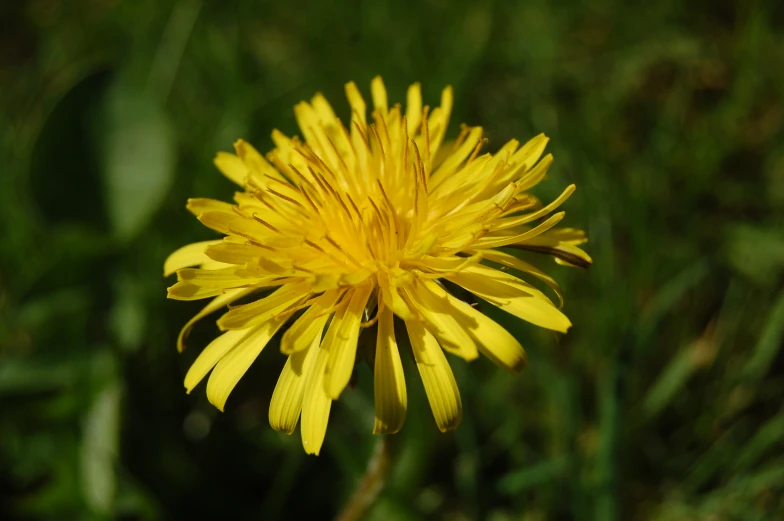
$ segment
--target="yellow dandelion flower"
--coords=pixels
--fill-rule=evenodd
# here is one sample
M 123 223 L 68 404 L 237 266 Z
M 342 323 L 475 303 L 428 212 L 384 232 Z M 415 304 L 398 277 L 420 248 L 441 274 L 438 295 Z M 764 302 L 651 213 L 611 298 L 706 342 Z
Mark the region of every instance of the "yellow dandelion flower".
M 464 127 L 453 145 L 443 146 L 453 102 L 452 88 L 445 88 L 438 108 L 423 106 L 419 83 L 409 87 L 405 112 L 400 105 L 389 106 L 383 81 L 377 77 L 371 82 L 372 110 L 368 121 L 366 103 L 354 82 L 345 86 L 352 113 L 350 123 L 344 126 L 322 94 L 294 107 L 303 139 L 272 132 L 275 148 L 265 158 L 244 140 L 235 144 L 236 154 L 219 153 L 214 161 L 220 172 L 244 189 L 235 194 L 234 204 L 208 199 L 190 199 L 187 207 L 206 226 L 226 236 L 221 240 L 199 242 L 179 249 L 166 260 L 164 274 L 177 273 L 178 282 L 169 288 L 168 297 L 179 300 L 214 299 L 184 326 L 178 340 L 178 349 L 195 322 L 219 309 L 230 308 L 217 321 L 223 333 L 204 349 L 184 377 L 188 393 L 210 372 L 206 392 L 211 403 L 222 410 L 231 391 L 273 336 L 291 321 L 281 338 L 281 351 L 288 356 L 271 400 L 269 418 L 272 427 L 291 434 L 301 417 L 302 442 L 307 453 L 318 454 L 325 435 L 330 409 L 349 383 L 357 356 L 358 337 L 364 328 L 375 328 L 376 341 L 374 367 L 375 433 L 395 433 L 403 426 L 408 398 L 393 317 L 402 320 L 438 429 L 452 430 L 461 422 L 462 400 L 444 351 L 471 361 L 481 353 L 509 372 L 518 373 L 526 364 L 524 349 L 510 333 L 472 306 L 451 295 L 445 280 L 511 314 L 543 328 L 564 333 L 572 324 L 543 292 L 506 270 L 527 274 L 550 286 L 562 298 L 557 284 L 547 274 L 499 248 L 518 248 L 552 255 L 559 263 L 585 266 L 592 261 L 578 246 L 586 241 L 583 231 L 556 227 L 565 213 L 552 213 L 575 191 L 572 184 L 554 201 L 544 206 L 527 191 L 543 179 L 553 159 L 542 155 L 548 138 L 541 134 L 523 145 L 512 139 L 495 154 L 479 154 L 485 142 L 481 127 Z

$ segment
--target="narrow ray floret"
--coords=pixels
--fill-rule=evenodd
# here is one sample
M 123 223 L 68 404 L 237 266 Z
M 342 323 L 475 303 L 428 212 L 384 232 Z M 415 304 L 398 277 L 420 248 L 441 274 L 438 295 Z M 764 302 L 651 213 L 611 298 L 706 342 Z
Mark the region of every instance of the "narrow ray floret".
M 279 330 L 281 350 L 288 357 L 271 399 L 269 417 L 272 427 L 291 434 L 299 421 L 304 449 L 318 455 L 325 436 L 331 405 L 343 393 L 354 371 L 359 335 L 375 335 L 374 361 L 375 433 L 396 433 L 404 423 L 407 401 L 401 350 L 411 350 L 439 430 L 457 428 L 462 414 L 461 398 L 445 352 L 471 361 L 482 354 L 509 372 L 517 373 L 527 364 L 523 347 L 503 327 L 455 295 L 468 293 L 534 325 L 562 333 L 572 325 L 561 311 L 561 289 L 549 275 L 510 252 L 521 251 L 550 255 L 560 264 L 586 267 L 592 260 L 579 246 L 587 241 L 582 230 L 557 227 L 565 212 L 554 213 L 575 189 L 573 184 L 546 206 L 528 192 L 545 177 L 553 156 L 542 156 L 548 138 L 541 134 L 523 145 L 512 139 L 493 154 L 481 152 L 486 145 L 481 128 L 464 126 L 453 144 L 444 141 L 453 101 L 452 88 L 443 90 L 438 108 L 423 106 L 419 83 L 408 88 L 406 108 L 389 106 L 384 85 L 378 76 L 371 83 L 372 109 L 368 120 L 366 103 L 354 82 L 345 85 L 352 116 L 345 125 L 321 94 L 294 107 L 302 139 L 272 131 L 275 148 L 264 157 L 245 141 L 235 143 L 236 154 L 219 152 L 214 163 L 224 175 L 241 187 L 232 204 L 210 199 L 190 199 L 187 207 L 204 225 L 225 236 L 221 239 L 190 244 L 174 252 L 164 264 L 165 275 L 177 273 L 178 282 L 169 288 L 168 297 L 179 300 L 212 299 L 180 332 L 178 350 L 195 322 L 216 311 L 229 308 L 216 322 L 223 332 L 202 351 L 184 378 L 188 393 L 209 374 L 207 396 L 222 411 L 232 389 Z M 559 306 L 520 275 L 549 287 L 558 298 Z M 395 320 L 403 324 L 408 340 L 396 338 Z

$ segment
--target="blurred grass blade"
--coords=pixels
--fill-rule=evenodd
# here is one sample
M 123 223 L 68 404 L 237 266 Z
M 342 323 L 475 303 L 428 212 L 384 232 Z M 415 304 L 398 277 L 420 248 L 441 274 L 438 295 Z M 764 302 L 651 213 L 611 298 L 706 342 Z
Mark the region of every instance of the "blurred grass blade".
M 0 367 L 0 396 L 7 394 L 32 393 L 44 391 L 50 391 L 73 383 L 77 379 L 76 365 L 70 359 L 64 362 L 59 360 L 43 362 L 34 358 L 16 359 L 5 357 Z
M 729 452 L 742 440 L 743 428 L 742 422 L 736 420 L 724 433 L 720 435 L 708 449 L 703 453 L 692 467 L 681 488 L 684 494 L 696 491 L 717 474 L 726 463 Z
M 570 456 L 564 455 L 559 457 L 534 465 L 510 472 L 500 478 L 497 484 L 498 490 L 507 495 L 515 495 L 528 489 L 554 480 L 559 476 L 563 474 L 569 466 L 570 460 Z
M 93 511 L 104 514 L 111 513 L 115 499 L 116 487 L 115 461 L 118 455 L 121 389 L 117 381 L 111 381 L 97 396 L 85 416 L 83 436 L 81 446 L 81 477 L 83 494 L 86 502 Z
M 645 396 L 642 407 L 643 418 L 649 420 L 658 415 L 675 397 L 678 391 L 684 387 L 687 382 L 698 369 L 708 366 L 714 360 L 718 347 L 718 340 L 716 336 L 716 322 L 712 321 L 706 328 L 703 334 L 686 348 L 681 350 L 667 366 Z
M 197 0 L 182 0 L 175 5 L 170 16 L 152 65 L 148 81 L 148 91 L 162 103 L 167 99 L 173 83 L 188 39 L 202 7 L 202 3 Z
M 117 82 L 107 95 L 102 124 L 102 167 L 109 217 L 115 236 L 124 241 L 130 240 L 142 230 L 163 201 L 172 181 L 175 158 L 174 141 L 169 120 L 159 105 L 135 87 Z
M 690 290 L 704 279 L 709 273 L 708 262 L 702 259 L 689 266 L 667 282 L 649 301 L 641 314 L 637 337 L 638 349 L 646 349 L 661 319 L 674 308 L 680 299 Z
M 776 444 L 784 440 L 784 408 L 777 415 L 769 420 L 763 425 L 759 429 L 749 443 L 745 444 L 737 458 L 734 466 L 737 471 L 747 471 L 760 461 L 765 452 Z
M 607 373 L 602 377 L 597 390 L 600 410 L 599 418 L 600 422 L 601 445 L 596 456 L 596 471 L 597 475 L 596 496 L 594 505 L 595 519 L 605 521 L 613 521 L 618 519 L 619 501 L 618 487 L 619 475 L 620 434 L 622 419 L 621 402 L 623 373 L 617 356 Z
M 646 395 L 643 404 L 644 415 L 649 419 L 657 415 L 670 402 L 677 392 L 683 386 L 693 373 L 695 369 L 695 361 L 690 349 L 680 351 L 674 359 L 670 362 L 656 381 L 651 389 Z
M 744 367 L 742 374 L 744 378 L 752 381 L 762 378 L 766 373 L 773 362 L 781 346 L 784 335 L 784 290 L 782 290 L 768 315 L 767 320 L 759 341 L 751 357 Z

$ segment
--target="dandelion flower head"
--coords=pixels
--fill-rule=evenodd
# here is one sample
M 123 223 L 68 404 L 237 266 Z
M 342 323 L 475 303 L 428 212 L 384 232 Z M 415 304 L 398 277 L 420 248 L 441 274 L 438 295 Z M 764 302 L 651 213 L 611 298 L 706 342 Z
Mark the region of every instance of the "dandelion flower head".
M 454 295 L 458 287 L 512 315 L 546 329 L 564 333 L 572 324 L 550 298 L 520 276 L 546 284 L 561 301 L 559 286 L 546 273 L 508 252 L 511 247 L 549 255 L 562 264 L 586 266 L 591 260 L 578 246 L 587 240 L 580 230 L 557 227 L 565 213 L 553 213 L 574 192 L 574 184 L 546 206 L 528 192 L 544 178 L 554 158 L 542 155 L 548 138 L 541 134 L 522 145 L 513 139 L 494 154 L 484 153 L 483 128 L 464 126 L 452 144 L 444 144 L 453 102 L 452 88 L 443 90 L 438 108 L 424 107 L 418 83 L 408 89 L 406 107 L 390 106 L 380 77 L 371 82 L 371 112 L 354 82 L 345 86 L 352 117 L 344 124 L 321 94 L 294 107 L 302 139 L 272 131 L 275 148 L 264 157 L 245 141 L 235 143 L 236 154 L 219 152 L 214 163 L 224 175 L 241 187 L 231 203 L 208 199 L 189 199 L 187 207 L 204 225 L 224 235 L 222 239 L 190 244 L 174 252 L 165 262 L 165 274 L 177 273 L 178 282 L 169 288 L 168 297 L 180 300 L 213 299 L 185 325 L 178 340 L 179 350 L 196 320 L 228 307 L 217 323 L 222 332 L 197 358 L 184 379 L 188 393 L 209 374 L 206 391 L 209 401 L 222 411 L 230 393 L 273 336 L 281 330 L 280 349 L 288 357 L 271 398 L 269 417 L 272 427 L 291 434 L 299 421 L 304 449 L 318 455 L 324 439 L 331 407 L 348 385 L 356 364 L 359 334 L 374 335 L 375 433 L 395 433 L 404 425 L 407 397 L 401 354 L 410 349 L 439 430 L 453 430 L 460 422 L 463 403 L 445 352 L 470 361 L 482 354 L 509 372 L 519 372 L 527 363 L 521 344 L 499 324 Z M 399 338 L 404 330 L 409 340 Z

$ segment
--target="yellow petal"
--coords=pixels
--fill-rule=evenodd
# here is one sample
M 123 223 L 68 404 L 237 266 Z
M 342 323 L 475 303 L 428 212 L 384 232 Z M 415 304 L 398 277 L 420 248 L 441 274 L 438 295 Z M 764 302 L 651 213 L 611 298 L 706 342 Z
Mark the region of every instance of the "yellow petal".
M 412 319 L 414 316 L 403 299 L 401 297 L 399 293 L 398 288 L 392 285 L 387 273 L 380 271 L 377 275 L 378 282 L 384 304 L 391 309 L 398 316 L 403 319 Z
M 289 356 L 278 380 L 270 402 L 269 417 L 270 424 L 273 429 L 290 434 L 295 430 L 302 408 L 304 393 L 310 368 L 317 355 L 317 344 L 315 348 Z M 296 372 L 294 365 L 300 366 L 300 370 Z M 297 357 L 300 361 L 294 361 Z
M 393 314 L 390 309 L 386 308 L 379 317 L 374 372 L 374 385 L 375 407 L 374 434 L 391 434 L 399 431 L 404 424 L 407 407 L 407 398 L 406 387 L 402 364 L 394 332 Z
M 455 429 L 460 423 L 462 416 L 462 403 L 457 385 L 450 367 L 434 336 L 427 331 L 420 321 L 405 321 L 417 366 L 425 388 L 429 403 L 438 427 L 443 432 Z
M 451 174 L 466 160 L 476 147 L 476 146 L 482 138 L 482 127 L 475 127 L 470 130 L 468 135 L 461 145 L 453 152 L 449 155 L 432 175 L 429 181 L 429 186 L 432 193 L 436 194 L 436 188 L 445 178 Z
M 209 260 L 208 256 L 205 253 L 206 248 L 213 245 L 223 242 L 219 240 L 217 241 L 205 241 L 190 244 L 180 248 L 171 254 L 166 260 L 164 264 L 164 276 L 168 276 L 182 268 L 199 265 Z
M 225 290 L 220 288 L 196 285 L 189 282 L 180 281 L 167 289 L 167 298 L 184 301 L 198 300 L 206 298 L 215 297 L 222 294 Z
M 543 233 L 557 225 L 565 216 L 565 212 L 559 212 L 551 216 L 542 223 L 531 229 L 515 235 L 508 235 L 498 236 L 491 233 L 475 242 L 473 246 L 477 249 L 488 249 L 521 244 Z
M 439 257 L 431 256 L 425 256 L 418 260 L 410 262 L 410 265 L 415 267 L 422 266 L 433 272 L 457 272 L 471 265 L 481 262 L 482 258 L 482 254 L 474 254 L 470 257 L 446 256 Z
M 185 377 L 184 385 L 188 393 L 207 375 L 220 360 L 224 356 L 247 336 L 253 329 L 244 329 L 226 332 L 215 339 L 200 353 L 189 369 Z
M 515 245 L 515 247 L 534 252 L 549 254 L 555 257 L 556 262 L 563 265 L 586 268 L 592 264 L 592 260 L 590 256 L 576 245 L 586 243 L 585 233 L 581 230 L 577 230 L 572 228 L 558 228 L 550 230 L 545 233 L 529 239 L 522 243 Z
M 573 245 L 580 245 L 588 242 L 585 231 L 578 229 L 568 227 L 566 228 L 558 228 L 550 230 L 548 232 L 537 238 L 538 241 L 557 242 L 561 242 Z
M 571 325 L 567 317 L 555 307 L 549 299 L 538 290 L 521 280 L 513 276 L 486 266 L 476 265 L 467 268 L 455 274 L 446 275 L 447 279 L 463 287 L 477 296 L 509 313 L 540 327 L 562 332 L 566 331 Z
M 453 106 L 454 98 L 454 92 L 452 86 L 448 84 L 442 91 L 441 96 L 440 107 L 444 113 L 444 119 L 446 122 L 448 124 Z
M 478 252 L 486 259 L 523 272 L 528 273 L 538 278 L 547 284 L 556 294 L 559 300 L 559 308 L 563 306 L 563 295 L 559 285 L 554 279 L 534 266 L 510 254 L 496 250 L 483 250 Z
M 294 142 L 293 140 L 276 129 L 271 132 L 271 137 L 276 148 L 273 152 L 280 160 L 281 164 L 286 165 L 292 164 L 303 173 L 308 172 L 306 171 L 307 163 L 301 154 L 295 152 Z
M 244 265 L 259 260 L 262 255 L 269 255 L 268 251 L 255 245 L 235 242 L 225 240 L 223 241 L 212 241 L 210 245 L 204 250 L 204 254 L 211 259 L 223 263 L 240 265 Z
M 215 211 L 232 213 L 233 212 L 231 204 L 225 202 L 207 198 L 192 198 L 187 200 L 186 208 L 197 217 L 203 213 Z
M 189 320 L 181 330 L 178 336 L 177 345 L 179 353 L 183 351 L 185 346 L 184 341 L 195 323 L 202 318 L 220 309 L 236 300 L 245 296 L 255 290 L 255 288 L 238 288 L 240 289 L 229 290 L 218 296 L 206 306 L 196 315 Z
M 432 111 L 428 121 L 428 125 L 430 136 L 430 148 L 429 155 L 432 159 L 438 155 L 438 151 L 444 138 L 449 122 L 454 99 L 452 86 L 448 86 L 443 89 L 441 96 L 441 102 L 439 107 Z
M 407 91 L 406 114 L 407 127 L 409 136 L 413 137 L 421 121 L 422 115 L 422 101 L 421 86 L 418 82 L 410 86 Z
M 525 175 L 515 182 L 518 193 L 531 189 L 543 179 L 552 164 L 554 160 L 552 154 L 547 154 L 532 168 L 525 173 Z
M 425 321 L 427 329 L 437 338 L 442 348 L 469 361 L 478 358 L 477 348 L 473 340 L 455 317 L 455 310 L 446 297 L 446 291 L 436 283 L 428 280 L 423 280 L 418 283 L 409 285 L 406 289 L 406 293 L 422 315 Z
M 553 251 L 549 253 L 555 257 L 554 259 L 557 264 L 564 266 L 586 268 L 592 264 L 592 259 L 585 251 L 575 246 L 561 244 L 560 246 Z
M 312 343 L 313 339 L 317 334 L 320 335 L 329 317 L 328 310 L 334 306 L 342 293 L 334 290 L 324 293 L 300 316 L 284 334 L 281 341 L 281 352 L 284 354 L 291 354 L 306 348 Z M 294 367 L 300 373 L 300 367 Z
M 470 305 L 445 292 L 446 298 L 454 309 L 459 321 L 465 325 L 466 329 L 476 343 L 480 352 L 502 368 L 514 374 L 518 373 L 528 364 L 524 349 L 514 337 L 500 325 Z
M 242 329 L 263 323 L 294 305 L 308 295 L 310 288 L 305 284 L 287 284 L 265 298 L 233 308 L 222 316 L 218 321 L 218 325 L 223 329 Z
M 201 269 L 211 270 L 220 269 L 227 267 L 227 264 L 209 259 L 200 265 Z
M 406 249 L 405 254 L 408 258 L 413 258 L 415 259 L 420 257 L 431 251 L 440 238 L 436 233 L 428 233 L 423 236 L 421 234 L 410 248 Z
M 242 221 L 246 220 L 238 216 L 233 210 L 229 209 L 229 211 L 208 211 L 198 214 L 199 221 L 207 227 L 224 234 L 231 234 L 230 225 L 235 221 Z
M 387 92 L 382 79 L 380 76 L 375 76 L 371 82 L 371 94 L 375 110 L 377 110 L 382 116 L 386 116 L 388 108 Z
M 319 115 L 309 103 L 302 101 L 295 106 L 295 118 L 305 140 L 309 147 L 332 168 L 336 169 L 339 160 L 333 148 L 329 144 L 328 138 L 320 122 Z
M 369 284 L 356 288 L 351 296 L 347 306 L 335 313 L 321 347 L 329 352 L 329 359 L 326 372 L 325 383 L 325 389 L 327 393 L 333 400 L 337 399 L 350 380 L 353 371 L 362 316 L 372 288 Z
M 231 392 L 250 366 L 288 317 L 271 319 L 253 330 L 242 342 L 220 359 L 210 375 L 207 386 L 207 393 L 208 399 L 214 406 L 223 411 L 227 400 Z
M 318 345 L 321 335 L 314 338 L 313 344 L 309 350 L 313 355 L 312 364 L 309 368 L 303 401 L 301 432 L 303 446 L 306 453 L 318 455 L 324 440 L 328 422 L 332 401 L 325 391 L 324 381 L 327 362 L 330 354 Z
M 354 82 L 350 82 L 345 85 L 345 92 L 352 110 L 352 115 L 351 119 L 359 122 L 362 129 L 364 129 L 366 124 L 366 104 L 359 91 L 359 90 Z M 352 137 L 355 130 L 352 126 Z
M 515 164 L 524 164 L 524 172 L 531 169 L 541 156 L 549 140 L 545 134 L 541 133 L 524 144 L 512 157 L 510 163 Z
M 234 145 L 237 154 L 248 168 L 249 172 L 260 186 L 265 186 L 269 183 L 265 176 L 269 176 L 279 180 L 284 180 L 280 173 L 267 162 L 264 158 L 254 147 L 244 140 L 240 139 L 235 142 Z
M 326 98 L 321 93 L 317 93 L 311 100 L 311 104 L 314 110 L 315 110 L 322 125 L 329 126 L 337 126 L 337 118 L 331 106 Z
M 576 185 L 570 184 L 561 195 L 548 205 L 534 212 L 514 217 L 497 220 L 493 225 L 493 230 L 505 229 L 523 225 L 543 217 L 553 211 L 564 203 L 576 189 Z
M 186 282 L 200 287 L 228 289 L 247 286 L 257 281 L 260 277 L 246 277 L 238 275 L 239 269 L 235 266 L 230 266 L 225 268 L 206 270 L 208 269 L 186 268 L 180 269 L 177 273 L 179 282 Z
M 229 179 L 240 186 L 245 186 L 249 170 L 241 158 L 234 154 L 219 151 L 214 160 L 215 166 Z

